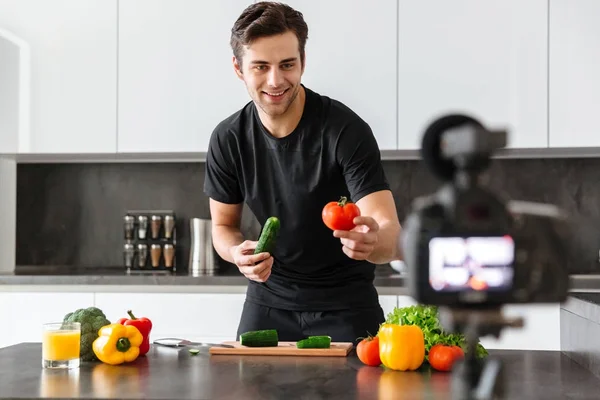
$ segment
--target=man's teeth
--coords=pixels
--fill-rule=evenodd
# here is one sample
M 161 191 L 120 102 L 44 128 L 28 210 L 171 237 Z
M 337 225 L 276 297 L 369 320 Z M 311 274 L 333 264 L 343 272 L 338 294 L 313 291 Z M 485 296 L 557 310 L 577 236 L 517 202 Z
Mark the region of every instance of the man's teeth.
M 283 90 L 282 92 L 276 93 L 268 93 L 267 91 L 267 95 L 268 94 L 271 96 L 279 96 L 283 94 L 284 92 Z

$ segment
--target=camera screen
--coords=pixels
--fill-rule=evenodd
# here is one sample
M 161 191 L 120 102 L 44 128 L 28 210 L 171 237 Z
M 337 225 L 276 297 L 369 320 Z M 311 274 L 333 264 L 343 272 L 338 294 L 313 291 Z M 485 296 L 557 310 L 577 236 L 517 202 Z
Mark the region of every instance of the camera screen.
M 502 291 L 511 289 L 514 271 L 513 267 L 515 248 L 513 239 L 509 236 L 500 236 L 496 237 L 436 237 L 429 241 L 429 279 L 431 287 L 437 291 Z

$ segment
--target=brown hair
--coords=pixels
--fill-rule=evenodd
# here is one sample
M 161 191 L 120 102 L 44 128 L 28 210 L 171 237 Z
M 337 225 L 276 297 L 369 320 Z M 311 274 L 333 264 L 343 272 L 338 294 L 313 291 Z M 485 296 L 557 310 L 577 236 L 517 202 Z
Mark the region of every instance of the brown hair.
M 240 65 L 244 46 L 261 37 L 282 34 L 290 30 L 294 32 L 298 39 L 301 62 L 304 63 L 305 50 L 305 46 L 308 35 L 308 27 L 303 17 L 302 13 L 283 3 L 268 1 L 262 1 L 250 5 L 244 10 L 236 21 L 231 31 L 231 36 L 230 43 L 235 57 Z

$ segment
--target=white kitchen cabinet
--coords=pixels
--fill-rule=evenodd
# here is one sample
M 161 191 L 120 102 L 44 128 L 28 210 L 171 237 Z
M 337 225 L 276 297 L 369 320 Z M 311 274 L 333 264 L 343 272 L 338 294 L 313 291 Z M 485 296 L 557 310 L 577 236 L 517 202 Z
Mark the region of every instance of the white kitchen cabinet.
M 515 317 L 519 316 L 524 318 L 524 326 L 521 328 L 505 328 L 501 333 L 500 338 L 488 337 L 483 337 L 479 340 L 486 349 L 507 349 L 530 350 L 545 350 L 560 351 L 560 304 L 520 304 L 518 305 L 508 305 L 504 307 L 504 315 L 511 317 Z
M 1 292 L 0 297 L 0 320 L 2 324 L 0 331 L 0 348 L 24 342 L 42 342 L 42 325 L 46 323 L 61 322 L 66 314 L 80 308 L 86 308 L 94 305 L 94 293 L 72 293 L 15 292 Z
M 95 298 L 95 306 L 103 310 L 111 322 L 123 317 L 127 317 L 127 310 L 131 309 L 134 314 L 139 317 L 146 316 L 153 321 L 152 340 L 161 337 L 176 337 L 200 341 L 218 341 L 235 340 L 236 333 L 243 308 L 245 294 L 164 293 L 96 293 Z M 385 315 L 393 310 L 397 303 L 397 296 L 389 295 L 381 295 L 379 300 Z
M 524 328 L 507 328 L 503 330 L 499 338 L 489 337 L 484 337 L 480 338 L 482 345 L 487 349 L 508 349 L 531 350 L 551 350 L 556 351 L 560 350 L 560 304 L 518 304 L 514 305 L 506 305 L 503 309 L 505 315 L 511 317 L 519 316 L 524 318 Z M 398 296 L 398 308 L 407 307 L 418 304 L 411 296 Z
M 397 101 L 396 61 L 397 51 L 397 2 L 386 0 L 329 0 L 325 1 L 303 0 L 289 0 L 284 2 L 302 12 L 308 27 L 308 39 L 306 45 L 306 55 L 307 61 L 303 82 L 308 88 L 342 102 L 353 110 L 369 124 L 381 150 L 397 150 L 397 130 L 396 123 Z
M 394 310 L 394 308 L 398 306 L 398 296 L 392 295 L 380 295 L 379 298 L 379 302 L 382 308 L 385 317 Z M 372 332 L 370 333 L 374 334 L 376 333 Z
M 600 146 L 599 124 L 596 118 L 600 105 L 600 26 L 597 22 L 600 18 L 600 0 L 550 0 L 549 53 L 549 135 L 550 147 L 581 147 Z
M 104 311 L 108 319 L 113 322 L 123 317 L 128 317 L 127 310 L 131 310 L 136 317 L 149 317 L 153 323 L 151 335 L 152 340 L 162 337 L 176 337 L 194 340 L 235 340 L 237 330 L 246 294 L 171 293 L 96 293 L 95 298 L 95 305 Z
M 0 0 L 0 27 L 23 39 L 29 45 L 31 53 L 30 124 L 30 137 L 19 138 L 19 153 L 116 153 L 116 138 L 117 30 L 117 0 Z
M 400 149 L 419 149 L 425 129 L 433 119 L 448 113 L 467 113 L 490 127 L 505 127 L 510 130 L 507 148 L 543 148 L 548 146 L 547 115 L 548 92 L 547 87 L 547 49 L 548 13 L 547 0 L 515 0 L 493 1 L 467 0 L 400 0 L 398 8 L 398 139 Z M 383 36 L 380 41 L 392 40 Z
M 16 154 L 18 150 L 19 137 L 28 137 L 29 101 L 29 81 L 30 59 L 29 46 L 22 39 L 0 27 L 0 154 Z
M 177 337 L 198 341 L 221 342 L 235 339 L 236 333 L 246 294 L 212 293 L 135 293 L 113 292 L 82 293 L 76 292 L 0 292 L 0 320 L 20 322 L 4 324 L 0 332 L 0 348 L 23 342 L 41 342 L 42 323 L 61 321 L 67 313 L 80 308 L 95 306 L 103 310 L 110 321 L 115 323 L 119 318 L 127 317 L 127 310 L 131 310 L 137 317 L 149 317 L 153 323 L 151 340 L 163 337 Z M 504 311 L 507 316 L 521 316 L 525 318 L 525 327 L 518 329 L 512 328 L 504 330 L 499 339 L 485 337 L 480 340 L 487 349 L 560 350 L 560 306 L 556 304 L 526 304 L 505 306 Z M 410 296 L 379 295 L 379 300 L 386 316 L 396 307 L 406 307 L 417 303 Z
M 401 295 L 403 296 L 398 296 L 398 307 L 400 308 L 412 306 L 418 304 L 412 297 L 405 295 Z
M 232 51 L 229 44 L 231 28 L 239 15 L 251 0 L 227 0 L 209 3 L 193 0 L 119 0 L 119 24 L 118 153 L 195 152 L 206 151 L 211 133 L 218 123 L 244 106 L 250 99 L 243 82 L 235 75 L 232 63 Z
M 232 0 L 207 5 L 193 0 L 121 0 L 119 4 L 119 152 L 183 152 L 206 151 L 210 135 L 217 124 L 251 100 L 242 81 L 235 76 L 231 61 L 232 51 L 229 45 L 230 29 L 237 18 L 250 1 Z M 307 68 L 302 81 L 307 87 L 341 101 L 350 107 L 370 124 L 381 149 L 396 149 L 396 93 L 395 80 L 396 38 L 396 3 L 383 0 L 377 0 L 375 6 L 356 0 L 350 1 L 334 0 L 318 3 L 304 0 L 286 2 L 303 12 L 309 26 L 309 39 L 307 45 Z M 363 28 L 353 29 L 360 24 Z

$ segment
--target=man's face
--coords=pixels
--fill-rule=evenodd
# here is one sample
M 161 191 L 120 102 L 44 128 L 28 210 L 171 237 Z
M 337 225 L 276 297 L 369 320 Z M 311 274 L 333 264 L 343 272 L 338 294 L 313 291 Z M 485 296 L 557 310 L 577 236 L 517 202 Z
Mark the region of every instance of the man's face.
M 283 34 L 256 39 L 251 45 L 246 46 L 242 58 L 242 65 L 240 66 L 234 57 L 233 62 L 237 74 L 245 83 L 249 94 L 257 106 L 261 108 L 264 113 L 272 117 L 281 116 L 287 111 L 299 92 L 302 74 L 304 69 L 301 61 L 297 38 L 293 32 L 289 31 Z

